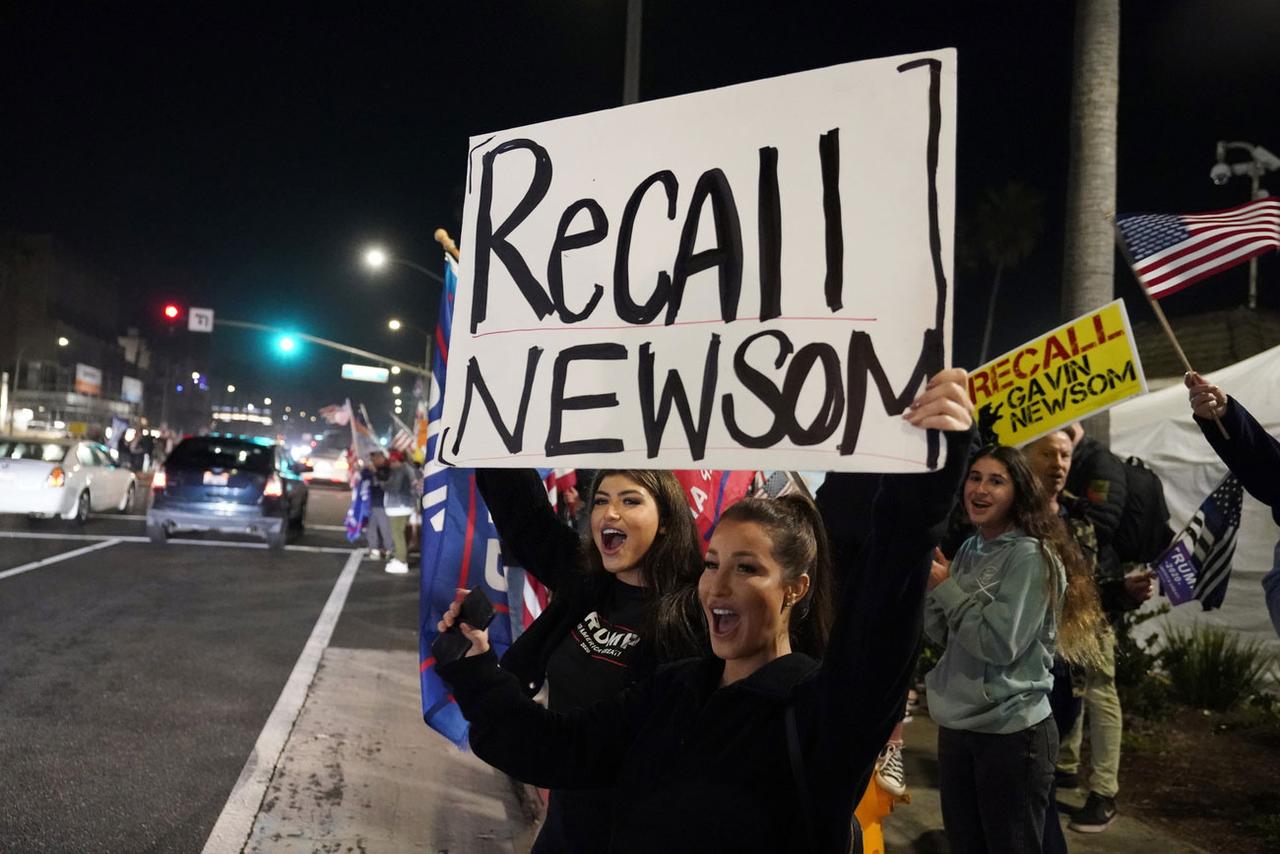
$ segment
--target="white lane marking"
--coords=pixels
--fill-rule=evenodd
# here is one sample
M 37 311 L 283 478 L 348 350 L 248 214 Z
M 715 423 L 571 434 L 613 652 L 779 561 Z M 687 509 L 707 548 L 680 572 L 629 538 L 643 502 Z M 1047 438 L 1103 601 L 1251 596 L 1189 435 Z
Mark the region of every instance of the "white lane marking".
M 251 834 L 258 811 L 266 795 L 268 786 L 308 694 L 323 653 L 328 645 L 357 570 L 364 555 L 364 549 L 355 549 L 350 555 L 276 704 L 259 736 L 203 849 L 204 854 L 230 854 L 242 851 Z
M 90 513 L 90 519 L 146 521 L 146 515 L 129 515 L 113 513 Z M 345 525 L 327 525 L 307 523 L 306 528 L 311 530 L 337 532 L 345 532 L 346 528 Z
M 0 531 L 0 538 L 87 541 L 101 541 L 109 539 L 119 542 L 136 543 L 145 543 L 150 541 L 146 536 L 126 535 L 108 535 L 45 533 L 35 532 L 16 532 Z M 168 542 L 172 544 L 217 547 L 225 547 L 259 549 L 268 549 L 267 543 L 232 541 L 188 539 L 171 538 Z M 304 545 L 285 545 L 285 551 L 349 555 L 351 551 L 351 547 L 328 547 Z
M 2 571 L 0 571 L 0 580 L 17 575 L 42 567 L 115 545 L 121 542 L 121 538 L 111 538 L 100 542 L 47 558 L 38 560 Z
M 113 538 L 113 535 L 105 534 L 87 534 L 23 532 L 0 531 L 0 537 L 14 539 L 30 539 L 84 541 L 100 541 Z M 116 538 L 125 541 L 132 539 L 130 536 L 120 535 Z

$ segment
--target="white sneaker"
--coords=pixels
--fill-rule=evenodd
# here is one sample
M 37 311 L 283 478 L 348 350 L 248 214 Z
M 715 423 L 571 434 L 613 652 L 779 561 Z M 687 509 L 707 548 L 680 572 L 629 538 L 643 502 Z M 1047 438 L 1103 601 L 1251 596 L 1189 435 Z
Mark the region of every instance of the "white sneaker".
M 366 559 L 373 560 L 379 560 L 383 558 L 383 552 L 378 549 L 369 549 L 366 554 Z
M 904 768 L 901 743 L 889 742 L 884 748 L 876 764 L 875 779 L 879 786 L 892 795 L 900 797 L 906 793 Z
M 406 574 L 409 570 L 408 566 L 405 562 L 392 558 L 385 566 L 385 570 L 387 573 L 398 574 Z

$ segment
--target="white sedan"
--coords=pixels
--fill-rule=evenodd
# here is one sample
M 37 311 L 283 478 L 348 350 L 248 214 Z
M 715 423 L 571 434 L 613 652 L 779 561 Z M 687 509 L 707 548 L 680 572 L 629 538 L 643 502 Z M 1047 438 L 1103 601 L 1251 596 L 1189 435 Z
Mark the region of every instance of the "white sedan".
M 46 440 L 6 437 L 0 436 L 0 513 L 14 513 L 46 517 L 55 516 L 84 523 L 91 511 L 130 511 L 137 488 L 134 473 L 116 463 L 105 446 L 98 443 L 68 439 Z

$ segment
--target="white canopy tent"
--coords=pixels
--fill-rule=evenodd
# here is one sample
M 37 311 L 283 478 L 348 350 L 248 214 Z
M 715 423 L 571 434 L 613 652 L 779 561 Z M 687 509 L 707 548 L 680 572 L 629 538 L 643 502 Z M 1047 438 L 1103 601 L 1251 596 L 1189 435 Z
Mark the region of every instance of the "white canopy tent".
M 1180 529 L 1227 471 L 1192 419 L 1185 387 L 1180 383 L 1122 404 L 1111 410 L 1111 448 L 1118 456 L 1138 456 L 1161 476 L 1173 528 Z M 1269 509 L 1246 494 L 1238 543 L 1224 604 L 1220 610 L 1204 612 L 1195 600 L 1174 608 L 1162 621 L 1183 627 L 1197 620 L 1234 628 L 1247 637 L 1264 641 L 1272 652 L 1280 653 L 1280 641 L 1270 623 L 1259 580 L 1272 566 L 1275 545 L 1280 534 Z M 1280 436 L 1280 345 L 1205 376 L 1241 403 L 1272 435 Z M 1157 596 L 1149 607 L 1165 601 Z

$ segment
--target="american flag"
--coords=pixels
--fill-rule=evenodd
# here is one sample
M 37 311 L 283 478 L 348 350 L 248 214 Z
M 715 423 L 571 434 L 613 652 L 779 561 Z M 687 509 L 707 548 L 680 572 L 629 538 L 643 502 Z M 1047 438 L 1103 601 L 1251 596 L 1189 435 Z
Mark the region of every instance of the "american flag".
M 1160 299 L 1203 279 L 1270 250 L 1280 249 L 1280 199 L 1268 197 L 1230 209 L 1196 214 L 1128 214 L 1116 216 L 1116 224 L 1121 238 L 1128 251 L 1134 272 L 1152 299 Z
M 1192 598 L 1199 599 L 1204 610 L 1219 608 L 1223 602 L 1241 520 L 1242 488 L 1235 476 L 1228 474 L 1199 507 L 1187 526 L 1157 563 L 1155 568 L 1172 603 L 1179 604 Z
M 415 437 L 412 431 L 398 418 L 393 413 L 391 417 L 396 429 L 390 441 L 391 447 L 396 450 L 402 453 L 407 453 L 414 447 L 415 441 Z

